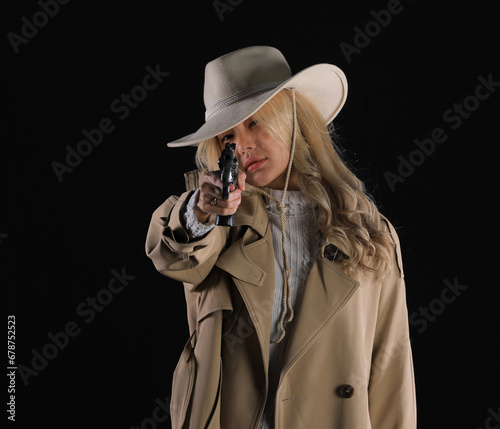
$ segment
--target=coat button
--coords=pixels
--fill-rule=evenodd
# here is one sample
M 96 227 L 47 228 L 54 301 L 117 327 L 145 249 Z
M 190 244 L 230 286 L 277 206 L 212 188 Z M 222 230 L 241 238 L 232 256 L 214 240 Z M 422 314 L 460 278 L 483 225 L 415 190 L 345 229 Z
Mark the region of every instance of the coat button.
M 338 394 L 339 392 L 340 396 L 347 399 L 353 397 L 354 393 L 354 387 L 348 384 L 344 384 L 346 385 L 341 385 L 338 389 Z

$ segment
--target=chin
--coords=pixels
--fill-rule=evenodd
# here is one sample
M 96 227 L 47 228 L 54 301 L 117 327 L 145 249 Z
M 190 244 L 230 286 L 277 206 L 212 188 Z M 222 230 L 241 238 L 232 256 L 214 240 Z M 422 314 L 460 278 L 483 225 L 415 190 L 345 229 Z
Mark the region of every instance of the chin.
M 247 182 L 254 186 L 261 187 L 266 187 L 274 189 L 284 189 L 284 180 L 280 180 L 282 177 L 272 177 L 261 175 L 255 175 L 258 177 L 249 177 L 247 172 Z
M 266 178 L 257 176 L 258 177 L 251 177 L 249 173 L 247 173 L 247 177 L 246 181 L 252 185 L 254 186 L 261 187 L 270 187 L 268 186 L 272 183 L 272 179 L 271 181 Z

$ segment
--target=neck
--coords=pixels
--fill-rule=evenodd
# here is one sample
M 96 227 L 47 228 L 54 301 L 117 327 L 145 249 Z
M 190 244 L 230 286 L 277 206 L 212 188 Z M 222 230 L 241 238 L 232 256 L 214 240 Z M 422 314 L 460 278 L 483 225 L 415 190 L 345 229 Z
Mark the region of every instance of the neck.
M 272 189 L 280 190 L 284 190 L 285 189 L 286 179 L 286 170 L 283 174 L 272 182 L 266 185 L 265 187 Z M 287 190 L 300 190 L 300 189 L 298 185 L 297 175 L 296 175 L 294 170 L 292 170 L 288 183 Z

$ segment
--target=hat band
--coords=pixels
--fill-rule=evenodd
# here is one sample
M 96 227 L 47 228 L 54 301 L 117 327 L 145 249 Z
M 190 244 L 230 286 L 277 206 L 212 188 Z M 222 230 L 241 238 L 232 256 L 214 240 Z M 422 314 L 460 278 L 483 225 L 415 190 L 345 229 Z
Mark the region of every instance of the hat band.
M 266 82 L 255 85 L 248 88 L 235 94 L 217 101 L 211 107 L 206 110 L 205 115 L 206 122 L 213 114 L 219 110 L 232 104 L 244 98 L 259 92 L 276 88 L 283 82 L 279 82 Z

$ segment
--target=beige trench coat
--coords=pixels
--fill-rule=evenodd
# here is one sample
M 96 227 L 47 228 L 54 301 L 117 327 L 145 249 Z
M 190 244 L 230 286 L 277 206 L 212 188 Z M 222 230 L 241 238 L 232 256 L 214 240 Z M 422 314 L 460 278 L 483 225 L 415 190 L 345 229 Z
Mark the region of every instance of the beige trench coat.
M 175 370 L 172 387 L 171 416 L 173 429 L 256 429 L 262 416 L 267 394 L 271 313 L 275 287 L 273 248 L 268 214 L 260 195 L 245 193 L 235 217 L 235 228 L 216 227 L 203 238 L 190 242 L 180 220 L 179 212 L 193 192 L 186 192 L 180 198 L 172 196 L 154 212 L 146 240 L 146 252 L 160 273 L 184 283 L 188 320 L 191 335 Z M 334 246 L 325 241 L 310 272 L 286 351 L 276 397 L 275 429 L 416 429 L 416 404 L 403 271 L 399 242 L 394 227 L 386 221 L 387 227 L 394 240 L 396 255 L 389 274 L 381 283 L 360 272 L 349 276 L 335 259 Z M 191 191 L 198 186 L 197 175 L 187 174 L 187 186 Z

